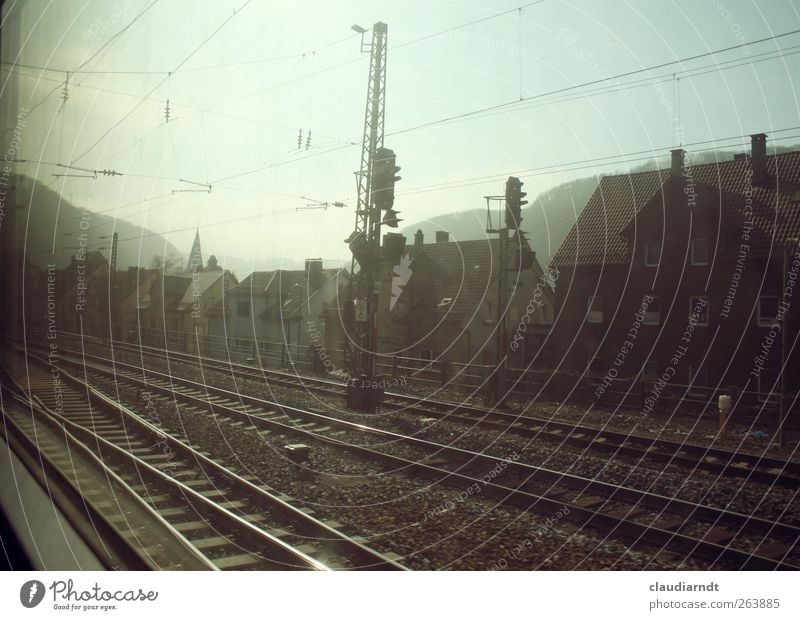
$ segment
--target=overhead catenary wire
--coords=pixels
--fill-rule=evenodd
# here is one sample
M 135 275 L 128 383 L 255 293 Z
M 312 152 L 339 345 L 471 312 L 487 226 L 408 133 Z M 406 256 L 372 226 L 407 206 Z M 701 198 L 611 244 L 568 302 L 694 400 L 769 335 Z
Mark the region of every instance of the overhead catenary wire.
M 742 46 L 733 46 L 730 48 L 725 48 L 725 50 L 717 50 L 703 55 L 708 55 L 718 53 L 730 49 L 734 49 Z M 321 155 L 336 149 L 329 149 L 323 152 L 315 153 L 308 155 L 302 158 L 314 156 Z M 301 158 L 296 158 L 298 159 L 287 161 L 282 162 L 273 165 L 285 165 L 294 161 Z M 753 45 L 756 43 L 761 42 L 767 39 L 766 39 L 762 39 L 758 41 L 749 42 L 745 45 Z M 785 34 L 777 35 L 774 37 L 769 37 L 768 39 L 780 37 L 785 36 L 793 33 L 783 33 Z M 530 97 L 526 99 L 543 98 L 546 94 Z M 648 68 L 639 70 L 634 73 L 640 73 L 649 69 L 652 70 L 652 68 Z M 684 62 L 688 59 L 684 59 L 680 61 L 673 61 L 673 63 L 666 63 L 669 64 L 673 64 L 676 62 Z M 580 88 L 585 85 L 577 85 L 570 88 Z M 229 177 L 225 177 L 225 180 L 233 178 L 238 175 L 234 175 Z M 780 51 L 772 58 L 780 57 Z M 621 76 L 611 76 L 613 77 L 608 79 L 617 79 Z M 747 64 L 747 62 L 742 62 L 741 64 Z M 431 124 L 429 123 L 424 126 L 428 126 Z M 250 174 L 248 172 L 243 174 Z M 724 61 L 727 62 L 733 62 L 731 61 Z M 665 66 L 663 65 L 657 65 L 660 66 Z M 740 66 L 742 65 L 735 65 Z
M 408 189 L 398 193 L 398 197 L 430 192 L 444 191 L 494 182 L 510 176 L 543 176 L 616 165 L 640 163 L 659 159 L 658 153 L 666 153 L 668 149 L 661 147 L 579 160 L 558 164 L 518 170 L 512 170 L 482 177 L 474 177 L 437 184 Z M 745 134 L 718 139 L 705 140 L 687 143 L 686 147 L 709 145 L 713 146 L 692 151 L 697 153 L 730 149 L 733 145 L 719 144 L 749 137 Z M 304 199 L 302 195 L 266 191 L 250 188 L 240 188 L 215 183 L 215 188 L 222 190 L 237 191 Z M 170 197 L 171 193 L 145 198 L 145 199 L 95 212 L 101 214 L 137 205 Z M 207 226 L 214 226 L 261 217 L 264 213 L 213 224 Z M 783 133 L 800 130 L 800 125 L 778 129 L 770 129 L 772 134 Z M 142 237 L 194 230 L 194 227 L 169 230 L 162 233 L 148 233 Z M 772 142 L 777 142 L 800 138 L 799 133 L 791 135 L 774 138 Z M 283 215 L 297 212 L 295 207 L 272 213 L 268 215 Z M 59 224 L 81 219 L 81 216 L 59 220 Z M 110 223 L 91 225 L 88 230 L 105 227 Z M 149 208 L 142 211 L 126 216 L 133 217 L 148 212 Z M 346 203 L 351 197 L 336 202 Z M 140 237 L 131 237 L 120 241 L 137 239 Z
M 296 207 L 272 212 L 267 214 L 261 213 L 204 225 L 204 228 L 216 227 L 233 223 L 269 217 L 294 214 L 298 213 Z M 159 232 L 150 232 L 132 237 L 121 239 L 118 242 L 137 240 L 152 237 L 195 230 L 196 226 L 182 227 Z M 524 172 L 530 175 L 537 176 L 557 173 L 565 170 L 548 170 L 549 166 L 537 169 L 530 169 Z M 611 164 L 630 163 L 636 163 L 644 161 L 652 161 L 654 157 L 650 156 L 636 157 L 614 162 Z M 596 167 L 595 163 L 570 168 L 568 171 L 572 171 Z M 460 187 L 486 182 L 491 179 L 483 178 L 472 183 L 461 184 Z M 778 138 L 774 141 L 800 138 L 800 134 Z M 438 189 L 427 189 L 416 191 L 403 192 L 403 194 L 414 193 L 421 193 L 425 191 L 438 191 Z M 695 152 L 719 150 L 715 147 L 701 149 Z M 109 222 L 89 227 L 91 228 L 108 226 Z M 221 186 L 220 189 L 241 189 Z M 164 196 L 151 198 L 146 200 L 155 200 Z M 715 142 L 712 140 L 694 144 Z M 255 190 L 243 189 L 242 191 L 259 191 Z M 38 250 L 38 252 L 51 251 L 49 250 Z M 540 174 L 531 174 L 538 170 Z M 504 175 L 495 175 L 503 179 Z M 583 160 L 588 163 L 593 160 Z M 784 130 L 775 130 L 775 132 L 789 130 Z M 799 127 L 794 127 L 796 131 Z M 582 162 L 573 162 L 577 164 Z
M 349 144 L 324 150 L 287 160 L 275 162 L 239 173 L 231 174 L 213 181 L 214 185 L 233 179 L 292 163 L 295 161 L 326 154 L 350 146 Z M 602 87 L 586 93 L 580 93 L 568 99 L 560 99 L 555 102 L 563 102 L 589 95 L 603 94 L 642 86 L 654 81 L 659 81 L 671 77 L 667 74 L 635 80 L 631 82 L 614 85 L 610 87 Z M 755 62 L 760 62 L 780 57 L 783 53 L 779 50 L 760 53 L 746 59 L 735 59 L 728 61 L 723 61 L 721 69 L 732 68 Z M 715 65 L 707 65 L 696 69 L 687 70 L 687 76 L 692 77 L 699 75 L 705 75 L 713 71 L 705 69 Z M 582 84 L 560 90 L 563 93 L 582 87 Z M 143 178 L 158 178 L 151 175 L 142 175 Z M 550 102 L 542 101 L 537 103 L 544 106 Z M 786 48 L 792 50 L 800 47 L 799 45 Z M 720 49 L 708 53 L 711 54 L 718 53 Z M 611 81 L 618 76 L 611 76 Z M 691 73 L 698 70 L 700 73 Z M 156 128 L 149 133 L 154 133 Z M 142 139 L 141 137 L 134 145 Z M 167 180 L 174 180 L 172 177 Z
M 385 135 L 396 135 L 436 125 L 463 120 L 483 114 L 501 111 L 521 104 L 575 89 L 604 83 L 659 69 L 689 62 L 722 53 L 793 35 L 800 33 L 800 29 L 795 29 L 790 31 L 752 41 L 694 55 L 679 59 L 624 72 L 612 76 L 602 77 L 575 85 L 568 86 L 537 94 L 528 96 L 519 101 L 508 101 L 451 116 L 445 117 L 389 132 Z
M 172 73 L 176 72 L 196 54 L 215 36 L 247 6 L 253 1 L 247 0 L 239 10 L 228 17 L 215 29 L 180 62 L 169 72 Z M 125 114 L 120 118 L 93 143 L 73 160 L 75 162 L 79 161 L 98 146 L 109 134 L 128 118 L 141 106 L 145 99 L 142 98 Z M 169 74 L 154 86 L 144 97 L 148 97 L 168 80 Z
M 688 61 L 689 59 L 683 59 L 659 64 L 576 85 L 574 85 L 527 97 L 523 102 L 509 102 L 488 107 L 458 115 L 425 122 L 397 130 L 390 130 L 385 133 L 386 136 L 393 136 L 421 129 L 448 123 L 454 120 L 464 120 L 488 112 L 495 114 L 503 112 L 508 108 L 522 103 L 526 106 L 547 104 L 547 97 L 555 95 L 564 95 L 569 92 L 594 85 L 604 84 L 625 77 L 636 75 L 657 69 Z M 214 183 L 255 173 L 269 169 L 272 165 L 258 167 L 216 180 Z M 696 59 L 717 54 L 742 47 L 742 45 L 736 45 L 693 56 L 689 58 Z M 325 154 L 341 148 L 348 148 L 350 144 L 326 150 L 319 154 Z M 799 29 L 790 32 L 777 35 L 773 38 L 778 38 L 800 32 Z M 655 78 L 647 78 L 649 82 L 663 80 L 666 76 L 662 75 Z M 731 65 L 724 68 L 732 68 L 751 62 L 743 59 L 741 64 Z M 612 86 L 616 89 L 626 89 L 626 84 Z M 762 42 L 772 39 L 768 37 L 757 41 Z M 751 45 L 758 42 L 754 41 L 745 45 Z M 771 59 L 780 57 L 779 54 Z M 766 60 L 762 58 L 754 61 Z M 576 99 L 583 95 L 576 95 Z M 710 73 L 706 71 L 703 75 Z

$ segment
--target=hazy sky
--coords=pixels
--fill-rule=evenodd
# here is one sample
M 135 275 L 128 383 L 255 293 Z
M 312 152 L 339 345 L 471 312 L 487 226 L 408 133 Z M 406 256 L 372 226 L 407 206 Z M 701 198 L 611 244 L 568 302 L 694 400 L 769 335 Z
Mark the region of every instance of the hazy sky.
M 395 150 L 402 170 L 396 204 L 407 224 L 448 212 L 484 206 L 483 195 L 502 193 L 505 175 L 519 174 L 530 196 L 570 178 L 624 169 L 649 156 L 663 157 L 674 145 L 717 140 L 721 148 L 739 148 L 742 142 L 723 139 L 765 130 L 778 144 L 798 141 L 800 114 L 794 81 L 799 75 L 800 33 L 752 43 L 800 28 L 800 13 L 792 1 L 644 1 L 442 2 L 214 0 L 104 0 L 84 1 L 8 0 L 20 27 L 17 46 L 3 24 L 3 100 L 17 89 L 17 105 L 32 109 L 21 142 L 20 158 L 122 172 L 126 175 L 93 179 L 52 177 L 63 170 L 49 164 L 19 165 L 19 171 L 34 176 L 76 203 L 153 229 L 187 253 L 199 225 L 205 254 L 237 256 L 260 268 L 267 256 L 350 258 L 343 240 L 352 230 L 369 59 L 351 25 L 389 24 L 385 144 Z M 583 87 L 575 86 L 741 44 L 749 46 Z M 295 211 L 309 200 L 347 203 L 346 209 Z M 172 192 L 200 187 L 177 179 L 212 184 L 212 193 Z M 451 122 L 435 122 L 501 104 L 509 105 Z M 606 157 L 610 160 L 572 166 L 568 164 Z M 67 70 L 70 94 L 61 98 Z M 165 123 L 165 100 L 169 99 L 170 121 Z M 297 134 L 302 128 L 303 146 L 297 149 Z

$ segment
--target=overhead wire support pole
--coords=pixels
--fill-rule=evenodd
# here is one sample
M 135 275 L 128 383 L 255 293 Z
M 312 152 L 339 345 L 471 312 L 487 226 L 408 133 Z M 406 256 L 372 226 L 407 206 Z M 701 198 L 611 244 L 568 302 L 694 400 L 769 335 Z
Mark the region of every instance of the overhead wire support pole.
M 487 205 L 486 226 L 485 233 L 490 234 L 498 234 L 499 250 L 497 260 L 498 266 L 495 278 L 497 286 L 496 303 L 496 321 L 495 344 L 496 348 L 495 357 L 495 371 L 487 384 L 486 399 L 487 406 L 496 406 L 501 396 L 502 383 L 501 379 L 504 343 L 505 339 L 505 316 L 504 305 L 506 254 L 506 248 L 508 240 L 508 229 L 503 226 L 506 197 L 505 195 L 488 195 L 484 196 Z M 497 227 L 495 227 L 492 218 L 492 203 L 501 205 Z
M 386 45 L 388 26 L 378 21 L 372 28 L 372 44 L 367 48 L 371 55 L 367 97 L 365 110 L 360 169 L 356 174 L 358 200 L 356 209 L 355 228 L 351 241 L 360 238 L 366 250 L 366 258 L 355 275 L 356 258 L 354 253 L 352 265 L 353 281 L 350 294 L 355 296 L 355 303 L 364 305 L 363 312 L 357 310 L 353 328 L 356 349 L 355 356 L 351 355 L 351 369 L 371 377 L 374 373 L 374 354 L 377 342 L 376 327 L 377 295 L 375 291 L 380 257 L 380 238 L 381 216 L 380 209 L 374 205 L 371 193 L 371 182 L 375 153 L 384 143 Z M 361 51 L 366 51 L 363 42 Z

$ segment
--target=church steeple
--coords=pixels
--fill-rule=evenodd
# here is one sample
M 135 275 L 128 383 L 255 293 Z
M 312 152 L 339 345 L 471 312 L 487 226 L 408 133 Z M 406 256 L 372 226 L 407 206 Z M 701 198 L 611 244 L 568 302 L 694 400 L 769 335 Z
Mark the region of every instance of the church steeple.
M 186 269 L 186 273 L 191 273 L 198 272 L 203 270 L 203 264 L 202 253 L 199 234 L 199 227 L 198 227 L 189 257 Z

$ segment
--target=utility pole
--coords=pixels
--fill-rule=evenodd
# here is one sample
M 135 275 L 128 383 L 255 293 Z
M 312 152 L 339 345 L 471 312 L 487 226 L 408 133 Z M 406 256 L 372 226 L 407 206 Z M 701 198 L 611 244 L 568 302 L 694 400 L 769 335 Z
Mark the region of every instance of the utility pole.
M 498 377 L 502 345 L 502 338 L 499 325 L 501 311 L 503 300 L 503 287 L 499 279 L 499 274 L 502 273 L 502 263 L 500 263 L 501 267 L 498 273 L 497 308 L 497 320 L 495 366 L 495 371 L 492 375 L 487 386 L 486 396 L 485 400 L 487 405 L 492 406 L 497 403 L 499 396 L 499 384 Z M 484 197 L 487 203 L 486 234 L 498 234 L 500 246 L 501 246 L 500 252 L 501 256 L 504 233 L 507 238 L 507 231 L 502 226 L 502 215 L 500 216 L 497 229 L 492 222 L 492 203 L 504 203 L 505 199 L 505 195 L 492 195 Z
M 521 208 L 528 202 L 522 199 L 528 194 L 522 191 L 523 184 L 518 177 L 509 177 L 506 183 L 505 194 L 501 196 L 485 196 L 487 204 L 486 234 L 498 234 L 498 266 L 496 278 L 497 284 L 497 307 L 495 369 L 488 387 L 486 401 L 491 406 L 499 403 L 504 389 L 503 379 L 508 364 L 506 326 L 506 273 L 510 268 L 509 236 L 511 231 L 516 232 L 518 241 L 522 239 L 522 232 L 519 228 L 521 220 Z M 504 202 L 503 215 L 496 229 L 493 225 L 491 215 L 493 202 Z
M 114 231 L 112 238 L 112 243 L 110 261 L 110 270 L 112 282 L 117 269 L 117 257 L 118 237 L 118 233 Z
M 113 339 L 115 321 L 119 325 L 121 325 L 118 315 L 119 309 L 119 297 L 123 294 L 122 290 L 117 290 L 116 274 L 117 268 L 118 233 L 114 232 L 112 236 L 109 271 L 109 310 L 111 317 L 109 324 L 109 337 Z
M 789 327 L 789 315 L 788 308 L 784 308 L 781 323 L 781 355 L 779 409 L 778 432 L 778 438 L 780 447 L 786 447 L 786 434 L 785 430 L 786 420 L 786 406 L 787 342 L 788 338 L 787 334 Z M 782 287 L 786 286 L 789 272 L 789 253 L 790 249 L 798 250 L 798 239 L 794 238 L 786 239 L 786 245 L 784 245 L 782 255 Z

